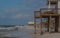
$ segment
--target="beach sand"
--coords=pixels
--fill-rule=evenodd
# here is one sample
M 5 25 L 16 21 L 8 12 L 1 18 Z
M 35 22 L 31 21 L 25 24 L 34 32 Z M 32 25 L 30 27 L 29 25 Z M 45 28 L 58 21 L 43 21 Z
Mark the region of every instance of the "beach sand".
M 23 27 L 21 28 L 19 27 L 18 31 L 14 31 L 8 32 L 7 33 L 5 36 L 5 37 L 9 37 L 13 38 L 11 37 L 23 38 L 60 38 L 60 33 L 45 33 L 42 35 L 41 36 L 39 32 L 41 31 L 37 30 L 38 33 L 36 34 L 34 34 L 34 30 L 33 27 L 29 26 L 30 27 Z
M 60 33 L 45 33 L 42 35 L 40 35 L 40 31 L 38 27 L 37 30 L 37 34 L 34 34 L 34 28 L 31 26 L 27 26 L 29 27 L 22 28 L 24 29 L 20 31 L 23 33 L 19 36 L 21 36 L 21 38 L 60 38 Z

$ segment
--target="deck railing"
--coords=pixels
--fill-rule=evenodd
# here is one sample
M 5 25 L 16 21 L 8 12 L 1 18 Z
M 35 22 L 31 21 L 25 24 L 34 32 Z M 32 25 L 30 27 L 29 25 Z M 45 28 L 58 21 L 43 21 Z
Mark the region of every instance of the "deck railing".
M 57 0 L 47 0 L 50 1 L 59 1 Z
M 49 8 L 41 8 L 40 11 L 35 11 L 34 14 L 35 17 L 40 17 L 41 14 L 59 14 L 60 9 L 56 9 L 52 8 L 48 9 Z
M 57 14 L 57 9 L 51 8 L 42 8 L 40 13 L 43 14 Z

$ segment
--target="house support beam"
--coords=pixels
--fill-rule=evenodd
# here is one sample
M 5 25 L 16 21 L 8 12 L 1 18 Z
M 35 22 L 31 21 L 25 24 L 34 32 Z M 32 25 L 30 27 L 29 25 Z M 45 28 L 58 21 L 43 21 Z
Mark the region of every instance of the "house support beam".
M 59 21 L 58 32 L 60 32 L 60 15 L 59 17 Z
M 51 33 L 51 15 L 49 18 L 49 33 Z
M 40 34 L 42 35 L 43 34 L 42 27 L 42 17 L 41 15 L 40 22 L 41 20 L 40 25 Z
M 36 12 L 34 12 L 34 34 L 36 34 L 36 17 L 35 19 Z
M 49 32 L 49 16 L 48 18 L 48 23 L 47 28 L 47 32 Z
M 36 34 L 36 18 L 34 18 L 34 34 Z
M 59 17 L 55 17 L 55 32 L 58 32 L 59 21 Z

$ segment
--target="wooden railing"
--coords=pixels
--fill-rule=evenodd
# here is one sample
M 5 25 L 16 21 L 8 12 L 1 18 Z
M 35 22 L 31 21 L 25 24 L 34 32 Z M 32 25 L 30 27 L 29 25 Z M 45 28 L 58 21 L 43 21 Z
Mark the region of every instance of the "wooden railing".
M 47 0 L 50 1 L 59 1 L 57 0 Z
M 41 14 L 58 14 L 58 13 L 60 10 L 60 8 L 56 9 L 52 8 L 48 9 L 49 8 L 41 8 L 40 11 L 35 11 L 34 14 L 35 17 L 40 17 Z
M 44 8 L 40 9 L 42 11 L 39 13 L 44 14 L 57 14 L 57 9 L 51 8 Z

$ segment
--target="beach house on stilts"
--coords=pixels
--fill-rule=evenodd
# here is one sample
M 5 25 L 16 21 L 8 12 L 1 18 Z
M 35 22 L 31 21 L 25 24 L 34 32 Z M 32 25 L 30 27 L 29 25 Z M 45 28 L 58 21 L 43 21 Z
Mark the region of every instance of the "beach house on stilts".
M 40 18 L 40 34 L 44 31 L 42 31 L 44 24 L 43 26 L 42 20 L 43 22 L 43 18 L 49 21 L 44 21 L 48 23 L 46 23 L 47 27 L 46 25 L 47 31 L 48 32 L 50 33 L 55 32 L 60 32 L 60 0 L 47 0 L 47 4 L 45 4 L 49 7 L 47 8 L 40 8 L 40 11 L 34 11 L 34 26 L 35 32 L 33 33 L 36 33 L 36 19 Z M 55 8 L 50 7 L 53 6 Z M 51 30 L 54 29 L 54 31 Z

